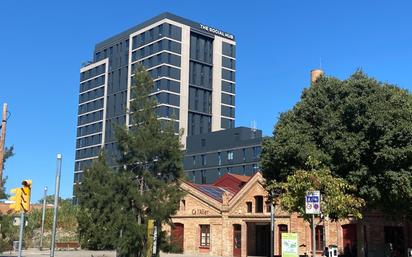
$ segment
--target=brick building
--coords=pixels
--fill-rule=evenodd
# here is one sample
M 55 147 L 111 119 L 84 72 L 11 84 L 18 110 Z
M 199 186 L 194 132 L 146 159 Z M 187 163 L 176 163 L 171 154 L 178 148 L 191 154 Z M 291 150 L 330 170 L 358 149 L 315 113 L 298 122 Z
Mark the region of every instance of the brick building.
M 231 174 L 225 174 L 213 184 L 196 184 L 184 181 L 180 187 L 187 193 L 181 202 L 179 211 L 172 218 L 173 226 L 165 228 L 171 234 L 172 242 L 186 254 L 202 254 L 218 256 L 270 256 L 270 207 L 267 203 L 267 193 L 264 187 L 264 179 L 259 171 L 252 176 L 246 176 Z M 363 248 L 366 256 L 384 256 L 390 242 L 399 256 L 404 256 L 407 246 L 412 247 L 412 223 L 389 221 L 385 221 L 380 214 L 368 214 L 360 225 L 351 220 L 347 220 L 343 222 L 333 222 L 325 220 L 316 220 L 316 246 L 319 257 L 326 245 L 337 245 L 340 253 L 347 251 L 352 252 L 352 256 L 361 256 Z M 275 255 L 280 255 L 281 251 L 280 239 L 283 232 L 291 232 L 298 233 L 299 254 L 311 254 L 311 230 L 309 224 L 295 214 L 290 214 L 277 209 L 275 213 Z

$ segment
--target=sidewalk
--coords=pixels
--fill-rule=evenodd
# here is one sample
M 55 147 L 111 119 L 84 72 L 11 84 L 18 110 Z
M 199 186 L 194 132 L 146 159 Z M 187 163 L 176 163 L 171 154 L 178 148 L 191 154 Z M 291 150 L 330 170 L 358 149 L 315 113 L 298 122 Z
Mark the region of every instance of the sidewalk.
M 55 251 L 55 257 L 116 257 L 115 251 L 99 251 L 77 250 L 70 251 L 66 250 L 62 250 L 60 251 Z M 40 251 L 37 249 L 29 249 L 27 250 L 23 250 L 22 252 L 22 256 L 27 257 L 41 257 L 50 256 L 50 250 L 46 250 Z M 17 257 L 19 253 L 15 252 L 5 252 L 0 254 L 1 257 Z
M 77 250 L 72 250 L 74 251 L 66 250 L 59 251 L 55 251 L 55 257 L 116 257 L 115 251 L 99 251 Z M 25 250 L 22 252 L 22 256 L 27 257 L 41 257 L 50 256 L 50 250 L 46 250 L 40 251 L 34 248 L 32 249 Z M 177 254 L 161 253 L 160 256 L 163 257 L 195 257 L 198 255 L 181 254 Z M 0 257 L 16 257 L 18 256 L 17 252 L 3 252 L 5 253 L 0 253 Z M 213 257 L 212 255 L 207 257 Z

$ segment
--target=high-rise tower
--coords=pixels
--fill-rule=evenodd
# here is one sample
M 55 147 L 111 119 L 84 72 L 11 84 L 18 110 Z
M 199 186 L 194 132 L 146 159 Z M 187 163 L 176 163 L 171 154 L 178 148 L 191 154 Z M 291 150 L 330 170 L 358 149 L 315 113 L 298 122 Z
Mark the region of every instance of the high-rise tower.
M 142 63 L 150 73 L 154 81 L 155 86 L 153 94 L 158 100 L 157 112 L 160 119 L 168 120 L 172 118 L 176 119 L 176 127 L 185 131 L 181 142 L 185 145 L 187 135 L 196 135 L 234 127 L 235 119 L 235 73 L 236 69 L 235 40 L 233 35 L 207 25 L 194 22 L 169 13 L 164 13 L 104 41 L 95 46 L 93 61 L 88 63 L 80 69 L 80 85 L 76 147 L 74 185 L 80 181 L 83 171 L 99 153 L 100 149 L 104 147 L 108 153 L 116 153 L 116 144 L 113 132 L 113 124 L 129 125 L 129 116 L 127 112 L 130 105 L 130 92 L 133 81 L 133 73 L 138 63 Z

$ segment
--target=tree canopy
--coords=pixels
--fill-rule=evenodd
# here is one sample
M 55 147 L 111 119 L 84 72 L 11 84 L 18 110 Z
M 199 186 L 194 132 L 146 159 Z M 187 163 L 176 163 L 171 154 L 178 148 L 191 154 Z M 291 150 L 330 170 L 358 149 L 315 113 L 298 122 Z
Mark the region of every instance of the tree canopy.
M 12 146 L 10 147 L 5 147 L 5 148 L 4 152 L 5 151 L 3 160 L 3 164 L 5 163 L 8 158 L 14 155 L 14 151 L 13 153 L 14 147 Z
M 335 177 L 332 175 L 330 170 L 309 156 L 306 170 L 296 170 L 293 175 L 288 176 L 285 182 L 280 182 L 270 181 L 267 186 L 268 190 L 276 192 L 281 192 L 279 199 L 279 203 L 282 209 L 291 213 L 295 212 L 309 222 L 311 215 L 306 214 L 305 209 L 305 197 L 307 192 L 320 191 L 321 195 L 321 208 L 322 214 L 332 220 L 341 220 L 348 217 L 361 218 L 362 216 L 361 210 L 364 205 L 364 200 L 355 196 L 356 187 L 349 184 L 344 179 Z
M 412 199 L 412 95 L 408 91 L 387 83 L 383 83 L 367 76 L 362 71 L 358 71 L 344 81 L 332 77 L 322 76 L 307 89 L 303 91 L 300 101 L 290 110 L 281 114 L 273 132 L 273 138 L 264 141 L 262 155 L 262 169 L 265 177 L 270 180 L 283 181 L 296 170 L 304 169 L 306 161 L 310 155 L 330 168 L 332 175 L 342 178 L 357 188 L 357 195 L 365 199 L 368 207 L 373 208 L 381 208 L 387 210 L 402 211 L 406 214 L 412 215 L 411 203 Z
M 117 204 L 119 196 L 115 195 L 120 192 L 122 186 L 117 183 L 118 177 L 107 164 L 105 157 L 102 153 L 98 159 L 94 161 L 91 167 L 84 172 L 81 185 L 77 187 L 76 193 L 79 203 L 80 209 L 78 213 L 79 233 L 79 237 L 82 247 L 95 250 L 114 249 L 114 243 L 119 236 L 120 231 L 115 231 L 113 213 L 117 212 L 117 208 L 123 208 Z
M 121 256 L 141 256 L 145 254 L 146 245 L 147 221 L 151 219 L 155 220 L 159 227 L 170 220 L 170 216 L 176 212 L 180 200 L 183 195 L 179 187 L 179 180 L 183 175 L 183 154 L 178 133 L 175 129 L 175 120 L 165 121 L 159 120 L 156 114 L 157 103 L 155 97 L 151 95 L 154 89 L 153 82 L 146 70 L 140 64 L 134 76 L 134 85 L 131 90 L 130 121 L 130 126 L 114 126 L 118 150 L 115 156 L 115 165 L 109 165 L 103 153 L 84 174 L 82 182 L 78 188 L 77 196 L 81 208 L 79 214 L 79 229 L 81 241 L 86 248 L 98 249 L 116 248 Z M 164 234 L 159 231 L 158 242 L 162 241 Z

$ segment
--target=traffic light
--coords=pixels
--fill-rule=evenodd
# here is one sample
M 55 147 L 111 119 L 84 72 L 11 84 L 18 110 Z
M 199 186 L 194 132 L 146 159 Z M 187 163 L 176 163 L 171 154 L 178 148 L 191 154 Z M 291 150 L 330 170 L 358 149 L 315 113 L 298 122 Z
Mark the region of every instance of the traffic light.
M 24 180 L 22 183 L 23 187 L 21 196 L 22 200 L 21 204 L 24 211 L 27 212 L 30 210 L 30 200 L 31 192 L 32 180 Z
M 8 207 L 14 211 L 14 212 L 18 212 L 22 211 L 27 212 L 30 210 L 30 203 L 31 189 L 32 181 L 30 180 L 26 180 L 22 181 L 23 188 L 15 188 L 11 190 L 11 193 L 14 194 L 10 199 L 10 200 L 15 202 Z
M 22 188 L 13 188 L 11 191 L 12 194 L 15 194 L 10 197 L 11 202 L 12 201 L 14 201 L 15 202 L 8 207 L 13 210 L 15 212 L 20 212 L 22 209 Z

